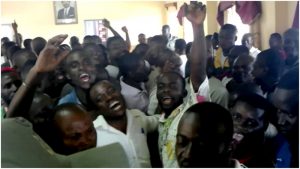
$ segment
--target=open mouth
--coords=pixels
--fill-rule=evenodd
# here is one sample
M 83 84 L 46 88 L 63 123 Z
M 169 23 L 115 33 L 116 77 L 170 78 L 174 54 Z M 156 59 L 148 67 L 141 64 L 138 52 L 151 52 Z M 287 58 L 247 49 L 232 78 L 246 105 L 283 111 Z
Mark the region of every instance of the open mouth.
M 163 104 L 167 105 L 171 104 L 173 99 L 171 97 L 167 96 L 165 97 L 163 97 L 162 102 Z
M 121 107 L 121 103 L 118 101 L 113 101 L 109 106 L 110 109 L 114 111 L 116 111 L 120 109 Z
M 80 80 L 84 82 L 88 82 L 90 80 L 90 76 L 88 74 L 84 73 L 80 75 Z
M 238 133 L 234 133 L 233 137 L 233 141 L 234 139 L 237 143 L 241 142 L 244 137 L 243 135 Z

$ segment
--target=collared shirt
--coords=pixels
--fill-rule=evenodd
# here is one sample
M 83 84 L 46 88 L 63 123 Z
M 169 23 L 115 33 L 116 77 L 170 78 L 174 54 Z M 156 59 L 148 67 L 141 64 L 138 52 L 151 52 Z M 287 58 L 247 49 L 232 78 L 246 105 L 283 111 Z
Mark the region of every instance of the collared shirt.
M 252 46 L 250 50 L 249 51 L 250 55 L 255 59 L 257 56 L 261 51 L 258 49 Z
M 70 93 L 66 95 L 59 100 L 58 105 L 60 105 L 64 103 L 74 103 L 82 105 L 82 104 L 78 98 L 76 94 L 75 89 L 73 89 Z
M 68 8 L 64 8 L 64 16 L 66 16 L 67 18 L 68 14 L 68 13 L 70 9 L 70 7 L 66 7 Z
M 99 126 L 103 126 L 104 123 L 106 125 L 105 126 L 109 131 L 115 135 L 119 135 L 121 137 L 126 137 L 127 141 L 134 150 L 139 163 L 139 167 L 144 167 L 151 168 L 150 155 L 148 148 L 147 141 L 147 133 L 155 131 L 158 127 L 158 123 L 159 115 L 153 116 L 147 116 L 142 112 L 136 109 L 128 109 L 126 110 L 127 122 L 127 129 L 126 134 L 125 134 L 109 125 L 102 116 L 100 116 L 94 121 L 94 125 L 97 130 Z M 108 140 L 110 139 L 108 138 L 104 138 Z
M 96 120 L 93 122 L 96 129 L 97 135 L 97 147 L 99 147 L 114 143 L 120 143 L 124 149 L 127 155 L 129 162 L 130 167 L 140 167 L 138 162 L 135 149 L 131 140 L 128 139 L 125 134 L 109 125 L 102 116 L 98 116 Z
M 208 78 L 206 77 L 205 79 L 199 87 L 198 91 L 199 92 L 195 93 L 191 82 L 188 78 L 186 81 L 186 86 L 188 93 L 187 97 L 185 97 L 183 103 L 174 110 L 172 112 L 168 118 L 165 118 L 165 114 L 162 114 L 160 119 L 159 130 L 159 145 L 160 153 L 163 165 L 163 167 L 168 168 L 179 168 L 176 158 L 175 152 L 175 148 L 177 132 L 178 125 L 180 121 L 181 118 L 186 110 L 193 105 L 199 102 L 208 101 L 210 101 L 209 91 L 209 87 Z
M 185 76 L 185 69 L 187 61 L 187 56 L 184 54 L 179 56 L 182 62 L 182 63 L 180 67 L 181 72 L 184 78 Z
M 175 51 L 175 43 L 177 39 L 177 37 L 175 36 L 170 35 L 170 37 L 168 39 L 167 48 L 172 49 L 170 50 Z
M 145 88 L 145 84 L 141 82 L 141 86 L 143 90 L 138 89 L 127 84 L 123 82 L 123 77 L 121 77 L 120 80 L 121 89 L 121 93 L 123 96 L 126 103 L 127 108 L 130 109 L 138 109 L 145 113 L 147 112 L 149 103 L 149 98 L 148 93 Z

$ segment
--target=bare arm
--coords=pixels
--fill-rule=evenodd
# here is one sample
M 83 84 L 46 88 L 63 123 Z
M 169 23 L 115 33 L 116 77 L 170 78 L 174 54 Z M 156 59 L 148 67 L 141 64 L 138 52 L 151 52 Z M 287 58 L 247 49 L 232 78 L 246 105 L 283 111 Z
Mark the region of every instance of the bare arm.
M 129 36 L 128 30 L 126 26 L 123 26 L 122 29 L 123 33 L 124 31 L 126 35 L 126 40 L 125 40 L 128 47 L 129 52 L 131 48 L 131 42 Z
M 202 82 L 205 80 L 206 76 L 206 66 L 207 60 L 206 45 L 204 33 L 204 22 L 206 15 L 206 7 L 204 4 L 203 6 L 201 2 L 198 2 L 194 3 L 189 4 L 191 5 L 186 6 L 186 18 L 191 22 L 193 30 L 194 39 L 191 50 L 191 81 L 195 92 L 196 91 L 197 91 Z
M 103 19 L 103 25 L 107 28 L 112 32 L 114 36 L 117 36 L 121 37 L 119 33 L 116 31 L 114 31 L 116 30 L 112 28 L 109 21 L 107 19 Z
M 14 23 L 12 23 L 12 26 L 14 33 L 16 41 L 16 43 L 20 48 L 21 46 L 21 42 L 19 38 L 17 28 L 18 26 L 16 22 L 14 20 Z
M 45 73 L 49 72 L 54 70 L 56 66 L 60 64 L 63 59 L 68 55 L 68 51 L 59 51 L 58 47 L 67 37 L 67 35 L 57 35 L 49 40 L 46 45 L 46 46 L 41 52 L 37 60 L 35 65 L 33 67 L 29 72 L 24 82 L 20 87 L 10 103 L 9 108 L 7 113 L 7 117 L 25 116 L 26 117 L 31 105 L 36 87 L 40 82 Z

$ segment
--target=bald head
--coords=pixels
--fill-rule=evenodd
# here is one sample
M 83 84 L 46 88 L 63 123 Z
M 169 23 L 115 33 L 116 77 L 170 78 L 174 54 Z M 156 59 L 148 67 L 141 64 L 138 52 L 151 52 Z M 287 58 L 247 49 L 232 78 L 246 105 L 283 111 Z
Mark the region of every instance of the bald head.
M 90 114 L 79 105 L 71 103 L 66 103 L 68 104 L 63 104 L 56 107 L 53 120 L 53 126 L 57 144 L 54 148 L 56 152 L 66 155 L 72 154 L 81 151 L 91 148 L 96 147 L 96 131 L 93 124 Z

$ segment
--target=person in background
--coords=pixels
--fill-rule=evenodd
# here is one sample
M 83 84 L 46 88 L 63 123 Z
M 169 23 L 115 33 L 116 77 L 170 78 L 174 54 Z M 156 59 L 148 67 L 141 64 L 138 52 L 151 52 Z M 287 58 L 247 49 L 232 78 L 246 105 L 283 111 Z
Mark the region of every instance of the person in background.
M 251 56 L 255 58 L 257 57 L 257 56 L 261 51 L 257 48 L 254 47 L 254 39 L 253 34 L 249 33 L 247 33 L 243 35 L 242 40 L 241 42 L 243 46 L 246 46 L 249 50 Z
M 141 33 L 138 35 L 138 40 L 139 44 L 147 44 L 147 40 L 145 34 Z
M 272 97 L 272 101 L 273 105 L 277 108 L 277 118 L 278 120 L 276 125 L 280 133 L 283 134 L 288 141 L 292 157 L 290 165 L 295 168 L 299 167 L 299 69 L 296 67 L 291 69 L 286 73 L 282 76 L 274 92 Z
M 32 50 L 31 45 L 32 39 L 25 39 L 23 43 L 24 48 L 31 51 Z
M 82 48 L 81 47 L 81 43 L 80 45 L 79 38 L 77 36 L 73 36 L 70 38 L 70 42 L 69 43 L 72 49 Z
M 118 62 L 119 68 L 122 76 L 120 77 L 121 93 L 124 97 L 127 108 L 132 109 L 137 109 L 147 114 L 149 102 L 149 95 L 145 87 L 145 82 L 149 80 L 148 79 L 149 71 L 146 70 L 146 67 L 144 59 L 139 55 L 133 54 L 134 53 L 130 53 L 128 54 L 122 55 Z
M 297 67 L 299 70 L 299 30 L 295 29 L 289 29 L 283 33 L 283 48 L 286 54 L 285 67 L 285 72 L 292 68 Z
M 176 54 L 178 54 L 180 58 L 182 63 L 180 67 L 181 72 L 184 77 L 185 75 L 185 69 L 187 60 L 187 56 L 185 54 L 186 47 L 186 43 L 184 39 L 177 39 L 175 42 L 175 50 Z
M 22 82 L 19 76 L 16 71 L 12 68 L 8 67 L 3 67 L 5 68 L 1 68 L 1 119 L 5 117 L 6 117 L 6 112 L 8 111 L 8 107 L 12 100 L 15 94 L 20 86 Z
M 215 76 L 217 78 L 222 81 L 223 78 L 229 76 L 230 76 L 230 71 L 231 67 L 229 60 L 229 56 L 228 58 L 231 49 L 235 46 L 235 42 L 237 38 L 237 29 L 235 25 L 230 24 L 226 24 L 222 26 L 220 30 L 218 39 L 219 41 L 219 47 L 215 54 L 214 58 Z
M 254 78 L 254 82 L 261 87 L 262 90 L 266 98 L 269 98 L 271 93 L 274 91 L 281 75 L 284 63 L 282 59 L 274 50 L 270 49 L 260 52 L 253 64 L 253 68 L 252 72 L 251 72 Z
M 36 55 L 36 57 L 38 57 L 40 53 L 43 49 L 45 46 L 47 42 L 44 38 L 40 37 L 37 37 L 33 39 L 31 43 L 31 46 L 32 50 Z
M 166 37 L 167 43 L 167 47 L 172 50 L 174 51 L 175 49 L 175 42 L 177 38 L 177 37 L 171 35 L 170 30 L 170 26 L 168 25 L 163 25 L 162 30 L 162 35 L 165 39 Z

